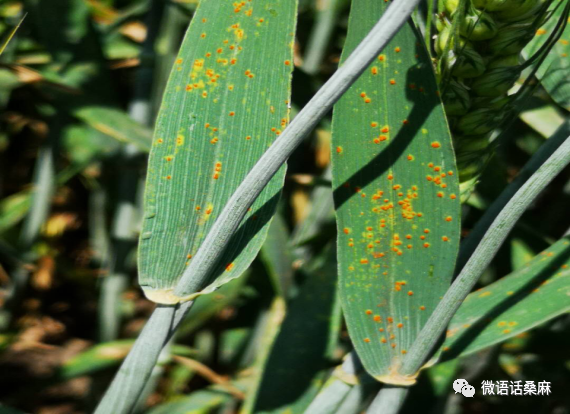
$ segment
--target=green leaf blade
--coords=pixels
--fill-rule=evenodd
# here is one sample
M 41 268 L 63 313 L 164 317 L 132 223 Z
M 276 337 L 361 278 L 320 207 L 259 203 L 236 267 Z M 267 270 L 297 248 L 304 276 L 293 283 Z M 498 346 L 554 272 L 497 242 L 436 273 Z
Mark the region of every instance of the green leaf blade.
M 188 31 L 168 82 L 151 151 L 145 195 L 145 213 L 139 249 L 139 281 L 149 299 L 162 303 L 174 303 L 181 299 L 172 294 L 172 290 L 227 201 L 248 172 L 288 122 L 292 50 L 295 28 L 296 0 L 277 0 L 263 3 L 252 1 L 243 6 L 227 1 L 206 0 L 201 2 Z M 285 168 L 281 168 L 254 204 L 224 254 L 223 261 L 213 273 L 214 283 L 198 294 L 208 293 L 241 274 L 249 265 L 261 247 L 282 186 Z
M 147 152 L 149 151 L 152 138 L 150 130 L 144 126 L 130 118 L 128 114 L 115 108 L 99 106 L 84 106 L 74 111 L 74 115 L 96 130 L 123 143 L 135 145 L 139 150 Z
M 335 341 L 338 336 L 339 309 L 336 291 L 336 260 L 333 246 L 329 244 L 310 265 L 310 269 L 307 269 L 307 279 L 300 289 L 299 293 L 288 305 L 288 311 L 273 345 L 263 372 L 256 395 L 250 395 L 250 399 L 254 400 L 251 412 L 269 414 L 300 414 L 304 412 L 321 387 L 330 364 L 331 350 L 331 341 Z
M 421 39 L 413 26 L 407 24 L 335 107 L 333 119 L 333 183 L 338 232 L 338 248 L 341 302 L 353 344 L 367 371 L 378 380 L 395 384 L 410 383 L 409 379 L 401 378 L 397 371 L 402 359 L 449 285 L 453 271 L 459 243 L 459 188 L 450 134 L 445 119 L 430 61 Z M 352 6 L 347 40 L 343 54 L 344 58 L 378 19 L 387 6 L 383 2 L 356 0 Z
M 442 347 L 443 352 L 441 356 L 443 360 L 468 355 L 507 340 L 570 310 L 570 237 L 565 237 L 535 257 L 520 269 L 469 295 L 451 321 L 447 331 L 447 337 Z
M 565 109 L 570 111 L 570 83 L 567 75 L 570 68 L 570 25 L 567 24 L 560 39 L 555 43 L 542 64 L 537 70 L 536 75 L 545 89 L 555 102 Z M 524 49 L 523 54 L 529 57 L 540 51 L 548 37 L 551 34 L 564 11 L 564 7 L 558 7 L 544 26 L 538 29 L 534 37 Z M 557 1 L 552 4 L 559 3 Z

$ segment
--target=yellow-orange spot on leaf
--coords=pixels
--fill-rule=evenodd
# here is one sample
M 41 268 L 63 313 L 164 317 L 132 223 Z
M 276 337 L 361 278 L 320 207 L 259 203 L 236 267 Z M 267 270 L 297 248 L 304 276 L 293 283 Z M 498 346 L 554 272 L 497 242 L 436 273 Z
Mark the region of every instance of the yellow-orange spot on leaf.
M 419 307 L 419 309 L 423 311 L 424 309 L 425 311 L 426 307 L 422 305 L 422 306 Z
M 437 148 L 436 149 L 441 147 L 441 144 L 439 142 L 435 141 L 431 143 L 431 147 L 433 148 Z
M 368 259 L 360 259 L 360 263 L 363 264 L 367 264 L 369 263 Z
M 285 60 L 284 63 L 287 67 L 288 66 L 291 64 L 291 61 L 289 60 Z
M 364 338 L 364 342 L 369 343 L 371 341 L 370 338 Z
M 379 315 L 375 315 L 373 319 L 374 321 L 379 322 L 381 321 L 381 317 Z
M 229 114 L 229 116 L 234 116 L 235 114 L 235 112 L 234 111 L 230 111 Z
M 407 295 L 408 293 L 408 296 L 413 296 L 414 292 L 413 294 L 413 291 L 408 291 Z
M 451 216 L 447 216 L 445 219 L 445 221 L 450 222 L 452 221 L 452 217 Z
M 402 328 L 403 327 L 403 323 L 398 323 L 397 326 L 398 328 Z
M 368 315 L 371 315 L 373 313 L 372 310 L 367 310 L 364 312 Z
M 426 243 L 423 244 L 424 249 L 425 248 L 429 248 L 430 246 L 430 244 L 426 242 Z
M 449 238 L 446 236 L 444 236 L 443 235 L 442 240 L 445 242 L 449 241 Z
M 397 47 L 393 50 L 397 53 L 399 53 L 401 50 L 401 48 L 399 47 Z
M 231 271 L 233 269 L 234 265 L 233 261 L 232 263 L 229 263 L 226 267 L 226 271 Z
M 396 80 L 394 79 L 392 79 L 388 82 L 392 85 L 395 85 L 396 84 Z

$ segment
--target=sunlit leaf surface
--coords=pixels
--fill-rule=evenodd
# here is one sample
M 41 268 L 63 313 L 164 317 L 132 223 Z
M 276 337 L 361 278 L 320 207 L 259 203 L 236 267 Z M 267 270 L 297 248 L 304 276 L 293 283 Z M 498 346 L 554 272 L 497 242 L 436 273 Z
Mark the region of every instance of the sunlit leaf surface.
M 341 299 L 351 339 L 367 371 L 379 380 L 392 383 L 402 382 L 397 373 L 401 360 L 450 284 L 459 242 L 459 197 L 457 175 L 451 141 L 430 61 L 417 32 L 411 23 L 403 28 L 335 107 L 333 117 L 333 183 L 338 232 L 338 250 Z M 352 4 L 347 41 L 343 53 L 343 61 L 378 19 L 388 4 L 371 0 L 356 0 Z
M 240 2 L 204 0 L 200 4 L 184 40 L 167 85 L 151 150 L 144 202 L 145 215 L 141 234 L 139 256 L 139 281 L 148 297 L 156 302 L 171 303 L 178 300 L 170 293 L 233 192 L 262 154 L 288 123 L 290 82 L 296 11 L 296 0 L 285 0 Z M 204 292 L 210 292 L 243 272 L 256 255 L 263 241 L 281 189 L 285 169 L 283 167 L 259 197 L 225 251 L 222 261 L 211 277 L 218 279 Z

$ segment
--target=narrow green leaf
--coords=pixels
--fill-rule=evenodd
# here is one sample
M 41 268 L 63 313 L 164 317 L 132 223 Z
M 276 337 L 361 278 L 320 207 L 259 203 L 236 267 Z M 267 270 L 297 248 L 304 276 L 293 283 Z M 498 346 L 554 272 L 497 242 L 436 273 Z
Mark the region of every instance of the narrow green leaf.
M 315 397 L 325 378 L 329 354 L 329 345 L 331 338 L 337 336 L 339 323 L 336 289 L 336 263 L 334 249 L 330 245 L 322 253 L 315 268 L 308 272 L 307 279 L 300 289 L 299 293 L 288 306 L 288 312 L 273 346 L 263 373 L 260 386 L 256 395 L 252 396 L 255 402 L 253 412 L 258 413 L 285 413 L 290 414 L 303 413 L 311 401 Z
M 568 80 L 568 74 L 570 70 L 570 26 L 567 25 L 561 37 L 552 48 L 544 61 L 537 71 L 536 76 L 554 101 L 570 112 L 570 83 Z M 539 28 L 534 37 L 525 48 L 523 52 L 527 57 L 532 55 L 540 50 L 561 17 L 565 7 L 559 7 L 556 11 L 543 27 Z M 557 5 L 561 0 L 553 1 L 553 5 Z
M 131 143 L 137 146 L 141 151 L 149 152 L 152 138 L 152 133 L 149 129 L 135 121 L 126 113 L 114 108 L 98 106 L 86 106 L 74 111 L 74 115 L 93 128 L 104 134 L 124 143 Z
M 327 233 L 326 228 L 332 228 L 334 232 L 334 221 L 335 217 L 332 192 L 332 188 L 328 185 L 318 185 L 313 188 L 310 200 L 310 209 L 306 216 L 294 229 L 292 233 L 290 243 L 294 249 L 294 254 L 300 266 L 312 258 L 312 250 L 308 243 L 321 237 Z M 319 179 L 330 183 L 331 179 L 331 168 L 329 166 Z
M 29 210 L 31 203 L 31 191 L 25 190 L 14 194 L 5 198 L 0 201 L 0 234 L 12 227 L 24 218 Z
M 244 284 L 248 278 L 247 270 L 242 276 L 234 282 L 223 286 L 212 295 L 202 298 L 194 303 L 192 310 L 192 317 L 183 319 L 178 330 L 178 335 L 182 336 L 187 335 L 206 323 L 224 309 L 236 302 L 244 289 Z
M 459 190 L 450 134 L 445 119 L 430 60 L 417 31 L 411 22 L 404 26 L 382 53 L 336 105 L 333 118 L 333 182 L 335 206 L 337 211 L 338 247 L 341 301 L 351 338 L 366 370 L 378 380 L 394 384 L 409 383 L 410 379 L 399 377 L 398 370 L 401 360 L 449 285 L 459 244 Z M 357 0 L 352 3 L 348 34 L 343 55 L 344 59 L 382 14 L 388 4 L 371 0 Z
M 261 249 L 260 256 L 267 270 L 276 293 L 281 296 L 286 298 L 293 281 L 293 273 L 294 275 L 292 254 L 288 244 L 289 236 L 287 227 L 284 219 L 280 214 L 276 214 L 273 219 L 269 228 L 266 240 Z
M 108 155 L 113 153 L 122 145 L 112 138 L 108 134 L 84 124 L 76 125 L 71 124 L 65 128 L 62 135 L 62 146 L 71 162 L 78 165 L 84 165 L 96 159 L 103 158 Z
M 256 162 L 288 122 L 288 108 L 296 11 L 296 0 L 276 0 L 262 3 L 252 2 L 243 5 L 226 0 L 222 1 L 204 0 L 200 4 L 189 28 L 167 85 L 150 156 L 145 195 L 145 217 L 141 234 L 139 256 L 139 281 L 149 299 L 162 303 L 175 303 L 180 299 L 171 292 L 181 275 L 230 197 Z M 261 247 L 282 186 L 285 169 L 283 167 L 262 193 L 250 210 L 237 233 L 224 251 L 223 259 L 212 275 L 213 283 L 195 296 L 213 291 L 228 281 L 239 276 L 249 265 Z
M 254 335 L 252 342 L 252 348 L 254 357 L 254 361 L 250 369 L 251 375 L 244 379 L 244 384 L 247 389 L 245 394 L 252 396 L 258 394 L 265 367 L 271 352 L 272 347 L 279 332 L 286 313 L 286 305 L 284 300 L 280 297 L 275 297 L 269 310 L 265 311 L 258 320 Z M 254 406 L 255 401 L 252 397 L 245 400 L 239 414 L 249 414 L 254 412 Z
M 58 373 L 59 378 L 65 380 L 77 377 L 83 375 L 87 375 L 108 368 L 118 365 L 127 355 L 135 341 L 131 339 L 126 339 L 101 343 L 93 346 L 75 356 L 64 363 Z M 183 345 L 173 345 L 172 349 L 172 353 L 176 355 L 187 356 L 194 356 L 196 352 L 194 350 Z
M 461 306 L 448 327 L 446 340 L 443 346 L 442 359 L 446 360 L 467 355 L 509 339 L 570 310 L 570 236 L 562 239 L 535 257 L 522 268 L 486 287 L 470 294 Z
M 0 55 L 2 55 L 2 54 L 13 37 L 16 33 L 19 28 L 26 17 L 26 15 L 24 15 L 20 21 L 18 23 L 10 32 L 7 37 L 1 45 L 0 43 Z
M 511 242 L 511 262 L 512 270 L 517 270 L 522 267 L 535 256 L 536 252 L 521 238 L 514 238 Z
M 177 400 L 158 405 L 146 413 L 149 414 L 204 414 L 213 412 L 218 409 L 221 405 L 233 398 L 230 394 L 214 390 L 207 389 L 194 392 L 187 396 Z

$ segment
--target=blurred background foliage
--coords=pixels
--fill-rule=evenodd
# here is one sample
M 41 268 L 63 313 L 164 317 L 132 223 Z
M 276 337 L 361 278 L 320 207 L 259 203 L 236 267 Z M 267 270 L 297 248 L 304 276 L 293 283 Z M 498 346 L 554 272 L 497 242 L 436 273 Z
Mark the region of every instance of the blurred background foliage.
M 155 118 L 170 69 L 197 2 L 188 0 L 5 0 L 0 3 L 0 38 L 3 43 L 23 17 L 23 22 L 0 57 L 0 369 L 0 409 L 0 413 L 77 414 L 92 411 L 154 306 L 143 296 L 136 283 L 135 257 L 145 165 Z M 335 366 L 351 348 L 336 298 L 335 226 L 330 187 L 330 117 L 323 122 L 290 159 L 281 203 L 264 248 L 246 275 L 198 301 L 159 364 L 137 411 L 157 413 L 210 412 L 303 412 Z M 470 356 L 438 364 L 424 374 L 406 402 L 403 412 L 464 413 L 491 412 L 566 413 L 569 409 L 570 367 L 570 318 L 567 313 L 516 337 Z M 463 235 L 467 235 L 479 217 L 553 131 L 568 122 L 568 113 L 538 86 L 486 169 L 474 194 L 463 206 Z M 295 52 L 292 107 L 295 114 L 336 69 L 346 34 L 349 0 L 300 0 Z M 518 269 L 565 234 L 570 227 L 570 171 L 566 170 L 549 186 L 522 219 L 479 283 L 481 288 Z M 481 380 L 545 380 L 553 382 L 551 397 L 494 397 L 457 398 L 449 385 L 457 378 L 465 378 L 478 388 Z M 368 384 L 373 396 L 379 385 Z

